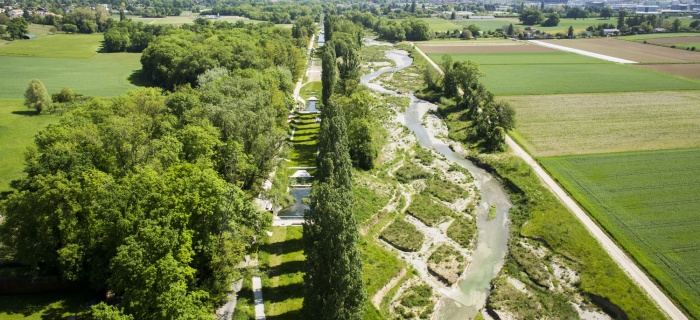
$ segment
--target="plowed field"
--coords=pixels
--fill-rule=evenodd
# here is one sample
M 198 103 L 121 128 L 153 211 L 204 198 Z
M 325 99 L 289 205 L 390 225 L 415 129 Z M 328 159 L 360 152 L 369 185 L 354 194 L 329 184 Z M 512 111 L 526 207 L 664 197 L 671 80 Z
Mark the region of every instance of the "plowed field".
M 653 45 L 615 39 L 613 38 L 600 38 L 596 39 L 556 40 L 547 40 L 547 42 L 576 49 L 588 51 L 643 63 L 695 63 L 700 62 L 700 52 L 694 52 Z

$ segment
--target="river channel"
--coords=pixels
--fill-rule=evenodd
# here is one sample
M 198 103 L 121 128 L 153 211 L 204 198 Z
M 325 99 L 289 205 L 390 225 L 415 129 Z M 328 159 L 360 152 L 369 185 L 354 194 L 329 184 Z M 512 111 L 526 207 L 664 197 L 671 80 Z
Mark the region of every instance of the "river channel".
M 437 109 L 436 105 L 417 98 L 412 94 L 402 94 L 385 88 L 380 84 L 371 82 L 386 72 L 395 72 L 410 66 L 414 61 L 405 50 L 387 49 L 385 56 L 396 63 L 396 67 L 386 67 L 363 76 L 360 82 L 375 92 L 410 98 L 410 106 L 404 113 L 399 115 L 400 122 L 413 132 L 421 146 L 432 149 L 445 156 L 447 160 L 466 168 L 473 176 L 482 200 L 478 208 L 477 221 L 478 236 L 477 245 L 472 254 L 472 261 L 456 284 L 441 291 L 442 296 L 436 307 L 434 318 L 449 320 L 472 319 L 484 306 L 490 291 L 490 282 L 501 268 L 508 249 L 507 244 L 509 235 L 508 212 L 512 205 L 502 185 L 491 175 L 460 155 L 452 151 L 448 145 L 433 136 L 424 125 L 422 119 L 426 112 Z M 496 205 L 496 218 L 487 221 L 490 205 Z

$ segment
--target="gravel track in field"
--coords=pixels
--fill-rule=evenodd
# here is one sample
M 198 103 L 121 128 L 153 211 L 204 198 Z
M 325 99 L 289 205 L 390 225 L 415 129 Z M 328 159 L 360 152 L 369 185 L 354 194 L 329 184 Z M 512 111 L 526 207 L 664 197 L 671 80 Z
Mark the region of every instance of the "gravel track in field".
M 611 38 L 600 38 L 598 39 L 555 40 L 547 40 L 542 42 L 554 44 L 574 49 L 582 50 L 591 52 L 634 61 L 641 63 L 696 63 L 700 62 L 700 52 L 694 52 L 629 41 L 622 40 Z

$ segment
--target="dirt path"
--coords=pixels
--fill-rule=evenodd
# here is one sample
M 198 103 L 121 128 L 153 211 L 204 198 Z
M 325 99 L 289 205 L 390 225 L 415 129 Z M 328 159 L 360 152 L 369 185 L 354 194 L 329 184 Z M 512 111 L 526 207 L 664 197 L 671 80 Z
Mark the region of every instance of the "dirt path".
M 523 159 L 535 172 L 538 176 L 545 184 L 560 200 L 584 225 L 589 231 L 605 249 L 613 259 L 647 294 L 671 319 L 688 319 L 683 313 L 652 281 L 635 263 L 631 258 L 626 255 L 588 215 L 578 205 L 537 163 L 530 155 L 507 135 L 506 142 L 516 155 Z M 435 68 L 442 74 L 442 70 L 417 47 L 413 47 Z
M 390 290 L 395 287 L 398 282 L 406 275 L 408 269 L 403 268 L 399 274 L 395 277 L 381 289 L 372 297 L 372 304 L 378 309 L 380 309 L 380 306 L 383 299 Z

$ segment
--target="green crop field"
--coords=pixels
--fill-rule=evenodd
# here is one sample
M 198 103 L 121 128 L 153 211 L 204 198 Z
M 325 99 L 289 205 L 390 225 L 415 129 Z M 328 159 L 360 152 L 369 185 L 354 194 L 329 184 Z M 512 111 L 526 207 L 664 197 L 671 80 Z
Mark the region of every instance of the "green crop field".
M 589 64 L 571 66 L 564 64 L 536 65 L 529 64 L 517 65 L 488 65 L 480 66 L 485 75 L 482 80 L 488 89 L 498 96 L 505 95 L 559 94 L 570 93 L 594 93 L 617 92 L 646 91 L 683 90 L 700 89 L 700 82 L 637 67 L 611 63 Z
M 28 145 L 32 143 L 34 135 L 43 128 L 50 124 L 58 122 L 59 116 L 44 115 L 38 116 L 34 115 L 34 111 L 26 108 L 23 104 L 23 101 L 9 100 L 0 100 L 0 192 L 9 190 L 9 183 L 13 180 L 17 179 L 21 177 L 24 164 L 24 153 Z
M 439 18 L 421 18 L 420 20 L 425 21 L 428 25 L 431 31 L 439 32 L 452 31 L 456 29 L 461 31 L 463 27 L 452 22 L 452 21 Z
M 551 157 L 538 159 L 558 181 L 662 286 L 666 290 L 687 309 L 692 317 L 700 317 L 700 273 L 697 266 L 700 261 L 700 244 L 697 239 L 700 228 L 700 161 L 700 149 L 691 149 L 578 156 Z
M 530 26 L 522 25 L 520 21 L 516 18 L 497 18 L 493 19 L 467 19 L 454 21 L 454 23 L 463 26 L 474 24 L 478 26 L 484 31 L 492 30 L 494 31 L 499 28 L 507 27 L 511 22 L 516 27 L 524 31 L 528 27 L 536 28 L 538 30 L 553 34 L 559 32 L 566 33 L 570 25 L 572 26 L 576 32 L 584 30 L 589 26 L 596 26 L 602 23 L 616 23 L 614 19 L 600 19 L 596 18 L 582 19 L 577 19 L 561 18 L 558 26 L 550 27 L 543 27 L 539 25 Z
M 512 136 L 534 156 L 546 156 L 685 148 L 700 147 L 700 109 L 697 105 L 700 100 L 700 91 L 682 91 L 678 92 L 646 92 L 599 94 L 582 94 L 519 96 L 504 97 L 500 100 L 509 102 L 517 111 L 517 128 Z
M 470 60 L 476 62 L 481 65 L 519 65 L 542 64 L 548 65 L 553 64 L 609 64 L 609 62 L 577 54 L 565 52 L 515 52 L 511 53 L 449 53 L 455 61 L 465 61 Z M 431 53 L 427 55 L 434 61 L 440 62 L 444 53 Z M 514 51 L 520 46 L 512 46 Z

